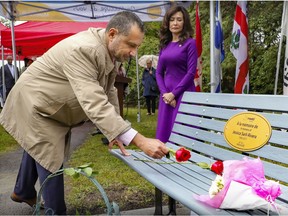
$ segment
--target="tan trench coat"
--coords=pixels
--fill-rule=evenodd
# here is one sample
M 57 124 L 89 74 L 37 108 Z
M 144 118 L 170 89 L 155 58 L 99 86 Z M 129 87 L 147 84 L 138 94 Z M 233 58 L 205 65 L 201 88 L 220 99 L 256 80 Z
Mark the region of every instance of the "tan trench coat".
M 0 115 L 0 122 L 3 126 L 16 140 L 38 163 L 51 172 L 57 171 L 61 166 L 64 160 L 65 152 L 65 148 L 68 143 L 68 137 L 71 128 L 89 118 L 102 132 L 110 141 L 122 133 L 131 128 L 130 124 L 123 120 L 119 113 L 119 108 L 117 96 L 117 91 L 114 85 L 115 78 L 117 74 L 116 69 L 118 65 L 114 65 L 109 56 L 105 39 L 105 29 L 101 29 L 91 28 L 88 30 L 77 34 L 61 41 L 49 50 L 26 70 L 19 79 L 11 91 L 3 109 Z

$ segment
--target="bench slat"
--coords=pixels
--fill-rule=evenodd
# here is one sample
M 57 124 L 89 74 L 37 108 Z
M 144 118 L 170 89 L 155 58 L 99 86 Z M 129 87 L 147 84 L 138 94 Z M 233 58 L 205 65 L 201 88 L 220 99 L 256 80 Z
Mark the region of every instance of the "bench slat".
M 288 105 L 288 96 L 281 95 L 266 95 L 240 94 L 234 95 L 236 94 L 231 94 L 201 93 L 185 92 L 182 98 L 182 102 L 188 102 L 198 104 L 214 105 L 216 106 L 238 108 L 247 109 L 266 110 L 278 112 L 288 113 L 287 109 Z M 230 102 L 233 101 L 233 103 Z M 273 101 L 273 103 L 270 102 Z

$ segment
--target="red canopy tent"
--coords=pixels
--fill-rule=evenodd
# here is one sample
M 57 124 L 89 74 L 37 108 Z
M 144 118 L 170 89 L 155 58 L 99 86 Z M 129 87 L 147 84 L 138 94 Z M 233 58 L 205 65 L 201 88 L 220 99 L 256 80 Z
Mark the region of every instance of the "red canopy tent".
M 14 27 L 15 32 L 16 54 L 23 56 L 40 56 L 45 52 L 51 47 L 61 40 L 65 38 L 81 31 L 86 30 L 90 27 L 98 27 L 105 28 L 108 22 L 33 22 L 31 21 L 18 25 Z M 11 29 L 7 28 L 1 30 L 1 44 L 6 48 L 12 49 Z
M 4 58 L 5 59 L 7 55 L 13 55 L 13 53 L 11 49 L 7 48 L 3 48 L 3 52 Z M 0 31 L 1 31 L 7 28 L 7 27 L 0 23 Z M 0 58 L 2 58 L 2 49 L 0 49 Z

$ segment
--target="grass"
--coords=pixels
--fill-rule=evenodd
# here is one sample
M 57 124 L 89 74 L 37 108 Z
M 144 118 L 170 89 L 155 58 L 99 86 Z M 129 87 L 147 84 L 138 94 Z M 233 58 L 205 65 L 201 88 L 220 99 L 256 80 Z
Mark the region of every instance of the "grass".
M 1 142 L 0 149 L 0 154 L 1 154 L 14 150 L 20 146 L 18 144 L 13 137 L 8 134 L 8 131 L 7 133 L 1 125 L 0 126 L 0 144 Z
M 90 162 L 94 164 L 93 169 L 98 172 L 96 179 L 103 187 L 110 201 L 116 202 L 120 207 L 120 211 L 153 206 L 154 202 L 154 186 L 152 185 L 138 174 L 121 161 L 109 153 L 107 145 L 102 144 L 101 138 L 103 138 L 103 135 L 97 135 L 87 139 L 87 141 L 77 150 L 73 153 L 68 163 L 70 167 L 75 167 Z M 68 204 L 68 209 L 70 209 L 70 214 L 80 213 L 81 214 L 96 214 L 103 213 L 106 208 L 105 204 L 101 197 L 99 192 L 95 186 L 90 181 L 84 177 L 77 179 L 65 176 L 66 192 L 66 200 Z M 137 123 L 137 109 L 133 108 L 129 108 L 125 116 L 132 124 L 133 128 L 137 130 L 147 137 L 155 137 L 157 116 L 146 116 L 146 112 L 142 110 L 141 122 Z M 127 149 L 131 148 L 135 149 L 134 145 L 127 147 Z

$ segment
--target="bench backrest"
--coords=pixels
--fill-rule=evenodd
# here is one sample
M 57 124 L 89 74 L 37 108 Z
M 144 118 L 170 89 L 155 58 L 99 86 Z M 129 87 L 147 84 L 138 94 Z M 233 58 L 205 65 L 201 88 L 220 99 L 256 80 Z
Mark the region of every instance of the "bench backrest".
M 190 158 L 196 162 L 206 162 L 211 164 L 214 160 L 239 160 L 243 159 L 244 155 L 253 158 L 260 157 L 263 162 L 266 176 L 279 181 L 284 184 L 288 184 L 288 172 L 287 174 L 288 163 L 288 97 L 276 95 L 256 95 L 203 93 L 189 92 L 185 92 L 182 99 L 169 141 L 168 143 L 187 147 L 196 153 Z M 231 147 L 225 140 L 223 133 L 226 122 L 234 115 L 245 111 L 249 111 L 256 112 L 264 116 L 270 122 L 272 129 L 272 134 L 268 143 L 261 148 L 257 150 L 249 152 L 242 152 Z M 287 200 L 288 196 L 286 192 L 285 199 Z

